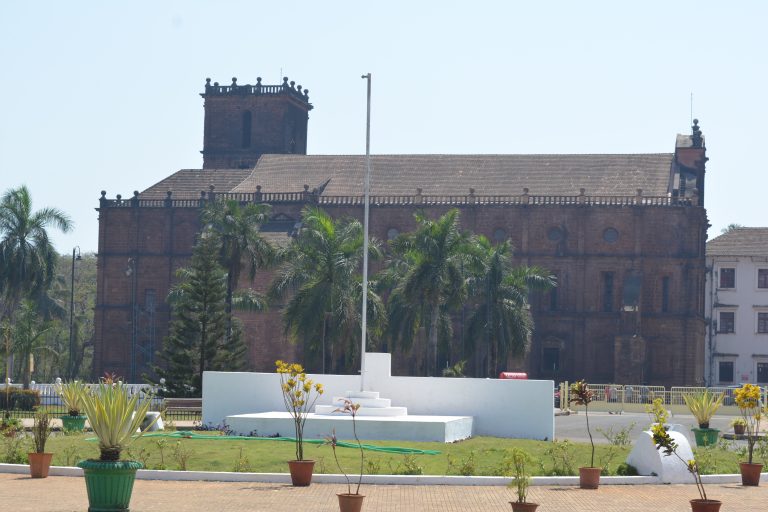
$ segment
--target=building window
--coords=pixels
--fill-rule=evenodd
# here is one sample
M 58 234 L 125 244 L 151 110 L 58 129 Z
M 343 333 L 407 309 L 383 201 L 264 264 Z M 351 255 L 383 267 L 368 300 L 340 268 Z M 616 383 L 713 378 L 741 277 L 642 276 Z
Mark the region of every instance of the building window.
M 603 240 L 609 243 L 613 243 L 617 241 L 619 237 L 619 232 L 614 228 L 607 228 L 603 233 Z
M 735 288 L 735 268 L 721 268 L 719 276 L 720 278 L 719 288 L 724 288 L 726 289 L 731 288 Z
M 547 238 L 551 241 L 560 241 L 563 237 L 563 232 L 561 228 L 557 227 L 551 227 L 547 232 Z
M 719 312 L 719 318 L 718 333 L 735 333 L 735 312 Z
M 555 372 L 559 371 L 560 367 L 559 360 L 559 354 L 560 350 L 556 347 L 543 347 L 542 362 L 542 370 L 546 372 Z
M 558 299 L 559 299 L 558 295 L 559 279 L 558 282 L 550 289 L 549 294 L 549 307 L 550 311 L 556 311 L 558 308 Z
M 757 333 L 761 333 L 765 334 L 768 333 L 768 312 L 757 312 Z
M 493 238 L 495 242 L 500 243 L 508 239 L 507 234 L 505 230 L 501 228 L 496 228 L 498 229 L 495 229 L 493 234 Z
M 396 238 L 399 234 L 399 231 L 395 228 L 389 228 L 387 232 L 387 238 L 388 240 L 392 240 Z
M 251 144 L 252 118 L 252 115 L 250 111 L 244 111 L 242 117 L 242 148 L 250 148 Z
M 719 382 L 733 382 L 733 361 L 720 361 L 719 364 Z
M 614 297 L 614 272 L 602 272 L 602 312 L 609 312 L 613 311 Z
M 768 269 L 758 269 L 758 288 L 763 289 L 768 289 Z
M 758 383 L 768 383 L 768 362 L 758 362 L 757 365 L 757 379 L 756 379 Z
M 670 285 L 670 277 L 665 275 L 662 279 L 661 312 L 669 312 Z

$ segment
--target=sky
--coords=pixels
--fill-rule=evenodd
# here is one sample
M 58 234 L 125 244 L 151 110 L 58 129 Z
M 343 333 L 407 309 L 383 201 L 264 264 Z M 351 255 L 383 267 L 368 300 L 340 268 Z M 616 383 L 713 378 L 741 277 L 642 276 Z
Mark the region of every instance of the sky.
M 527 154 L 546 153 L 672 153 L 677 133 L 690 133 L 691 113 L 698 118 L 707 143 L 706 206 L 711 225 L 710 239 L 729 223 L 764 227 L 768 184 L 761 141 L 768 112 L 765 26 L 768 21 L 768 2 L 754 1 L 471 1 L 304 2 L 212 1 L 3 1 L 0 5 L 0 191 L 28 185 L 36 208 L 56 207 L 70 215 L 75 225 L 68 235 L 51 230 L 57 250 L 92 252 L 98 249 L 98 199 L 102 189 L 111 198 L 147 188 L 180 168 L 202 168 L 203 113 L 201 93 L 207 77 L 227 85 L 235 75 L 240 83 L 278 84 L 283 75 L 307 88 L 315 109 L 310 113 L 308 154 L 363 154 L 365 150 L 365 82 L 359 76 L 372 72 L 371 153 Z

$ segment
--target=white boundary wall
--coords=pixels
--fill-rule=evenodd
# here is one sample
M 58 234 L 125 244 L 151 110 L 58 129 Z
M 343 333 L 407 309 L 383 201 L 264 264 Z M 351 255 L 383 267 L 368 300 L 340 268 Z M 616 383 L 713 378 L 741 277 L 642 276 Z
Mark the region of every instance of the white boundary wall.
M 470 416 L 474 418 L 473 435 L 553 440 L 554 435 L 553 381 L 420 377 L 391 377 L 391 359 L 388 353 L 367 353 L 366 358 L 366 391 L 379 391 L 382 398 L 391 398 L 393 406 L 406 406 L 410 415 Z M 205 372 L 203 378 L 203 422 L 218 424 L 230 415 L 279 411 L 284 411 L 277 373 Z M 342 375 L 311 375 L 312 380 L 323 384 L 325 391 L 317 404 L 330 404 L 334 396 L 344 396 L 347 391 L 359 390 L 360 376 Z

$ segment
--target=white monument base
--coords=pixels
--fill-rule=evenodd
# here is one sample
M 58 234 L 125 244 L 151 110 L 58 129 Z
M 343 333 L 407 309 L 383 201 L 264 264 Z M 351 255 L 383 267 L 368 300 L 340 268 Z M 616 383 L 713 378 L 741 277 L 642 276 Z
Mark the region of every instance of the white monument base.
M 626 461 L 637 469 L 639 475 L 647 476 L 656 475 L 665 483 L 693 483 L 694 480 L 685 463 L 673 454 L 666 456 L 662 450 L 657 450 L 653 440 L 653 434 L 649 431 L 645 431 L 634 441 L 634 446 Z M 669 429 L 668 433 L 677 445 L 676 453 L 685 461 L 693 459 L 692 449 L 685 435 L 681 432 Z
M 472 436 L 473 418 L 469 416 L 425 416 L 409 415 L 407 416 L 357 416 L 356 420 L 358 437 L 362 440 L 390 440 L 440 442 L 448 443 L 466 439 Z M 284 437 L 294 437 L 294 425 L 292 416 L 286 412 L 266 412 L 260 413 L 232 415 L 226 417 L 226 422 L 237 435 L 248 435 L 255 431 L 258 436 L 273 436 L 278 433 Z M 303 435 L 308 439 L 323 439 L 335 431 L 338 439 L 348 440 L 353 439 L 352 419 L 348 414 L 320 415 L 310 413 L 307 417 Z
M 344 397 L 333 397 L 332 405 L 315 405 L 315 413 L 319 415 L 340 414 L 349 414 L 341 411 L 344 407 L 347 400 L 360 406 L 356 413 L 357 417 L 364 416 L 384 416 L 388 417 L 407 416 L 407 407 L 392 407 L 390 399 L 380 398 L 379 392 L 371 391 L 347 391 Z

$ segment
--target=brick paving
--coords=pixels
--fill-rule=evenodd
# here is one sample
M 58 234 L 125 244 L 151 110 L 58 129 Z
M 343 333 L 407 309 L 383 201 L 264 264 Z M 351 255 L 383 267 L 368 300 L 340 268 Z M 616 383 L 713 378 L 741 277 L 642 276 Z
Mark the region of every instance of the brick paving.
M 302 511 L 334 512 L 338 510 L 335 493 L 344 491 L 345 485 L 315 484 L 308 488 L 296 488 L 283 484 L 196 482 L 169 482 L 138 480 L 135 485 L 131 507 L 132 512 L 160 511 L 165 512 L 271 511 Z M 595 491 L 581 490 L 573 487 L 536 486 L 530 489 L 530 499 L 541 504 L 539 512 L 574 511 L 625 512 L 678 512 L 691 511 L 687 500 L 698 496 L 694 485 L 643 485 L 627 486 L 611 485 Z M 366 485 L 361 489 L 366 496 L 363 512 L 403 511 L 482 512 L 512 510 L 508 503 L 513 494 L 504 487 L 425 486 L 382 486 Z M 79 477 L 52 477 L 34 480 L 25 475 L 0 474 L 0 512 L 83 512 L 87 510 L 87 498 L 83 479 Z M 768 509 L 768 487 L 746 488 L 736 484 L 711 484 L 706 487 L 710 497 L 724 501 L 720 512 L 760 511 Z

